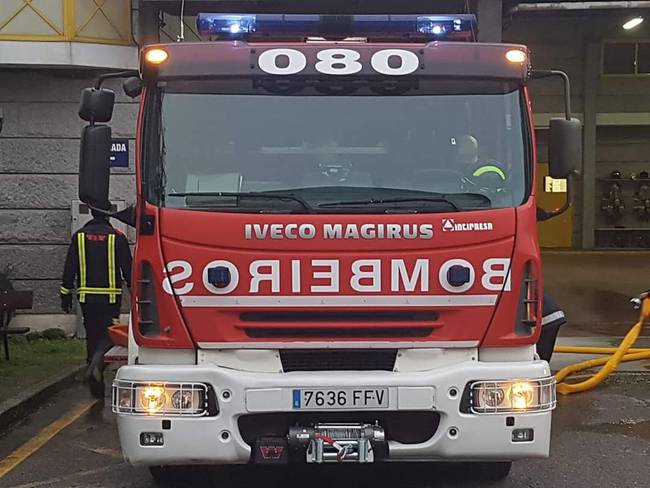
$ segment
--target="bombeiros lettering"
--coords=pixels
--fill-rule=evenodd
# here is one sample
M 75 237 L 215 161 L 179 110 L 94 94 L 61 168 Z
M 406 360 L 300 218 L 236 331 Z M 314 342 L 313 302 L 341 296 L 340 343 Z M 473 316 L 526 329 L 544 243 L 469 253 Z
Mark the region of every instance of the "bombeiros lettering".
M 192 266 L 188 261 L 176 260 L 169 262 L 164 270 L 163 289 L 167 294 L 184 295 L 198 291 L 197 287 L 203 284 L 203 291 L 215 295 L 227 295 L 237 292 L 252 295 L 332 294 L 350 292 L 361 294 L 396 294 L 427 293 L 438 287 L 450 294 L 460 294 L 475 289 L 486 291 L 511 291 L 510 258 L 489 258 L 476 265 L 464 259 L 456 258 L 437 263 L 427 258 L 419 258 L 415 260 L 395 259 L 363 258 L 344 264 L 340 259 L 292 259 L 288 260 L 272 259 L 253 260 L 247 265 L 238 265 L 226 260 L 216 260 L 205 264 L 200 271 L 200 279 L 198 283 Z M 209 282 L 209 270 L 215 267 L 224 267 L 229 271 L 230 281 L 226 286 L 217 287 Z M 449 281 L 449 269 L 460 266 L 468 270 L 469 281 L 460 285 Z

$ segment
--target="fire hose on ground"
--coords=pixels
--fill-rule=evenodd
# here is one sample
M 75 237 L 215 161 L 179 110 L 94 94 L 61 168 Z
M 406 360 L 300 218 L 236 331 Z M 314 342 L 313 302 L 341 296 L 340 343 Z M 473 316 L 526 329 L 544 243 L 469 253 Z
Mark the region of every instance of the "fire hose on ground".
M 640 309 L 639 321 L 630 329 L 618 347 L 588 347 L 558 346 L 554 348 L 554 352 L 559 353 L 587 354 L 592 355 L 609 355 L 608 357 L 593 359 L 567 366 L 556 373 L 557 389 L 558 393 L 566 395 L 591 390 L 604 381 L 610 374 L 614 372 L 620 363 L 625 362 L 650 359 L 650 348 L 632 348 L 641 332 L 645 322 L 650 316 L 650 296 L 647 292 L 637 299 L 633 299 L 633 303 Z M 566 380 L 576 373 L 597 367 L 602 366 L 600 370 L 586 379 L 576 383 L 567 383 Z

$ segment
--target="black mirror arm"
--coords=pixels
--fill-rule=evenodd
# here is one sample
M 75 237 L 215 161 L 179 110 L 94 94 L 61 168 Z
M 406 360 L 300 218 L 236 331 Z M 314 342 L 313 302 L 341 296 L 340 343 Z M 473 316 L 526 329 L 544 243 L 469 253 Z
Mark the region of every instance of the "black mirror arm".
M 102 209 L 95 207 L 87 202 L 83 202 L 93 211 L 103 214 L 107 217 L 113 218 L 130 226 L 135 228 L 136 220 L 136 210 L 134 205 L 130 205 L 124 209 L 120 211 L 116 212 L 112 212 Z
M 127 70 L 125 71 L 116 72 L 110 73 L 106 73 L 99 76 L 97 78 L 95 81 L 95 89 L 100 89 L 104 81 L 108 79 L 121 78 L 133 77 L 134 76 L 139 77 L 139 70 Z
M 540 79 L 547 78 L 553 76 L 557 76 L 562 78 L 564 87 L 565 116 L 566 120 L 571 120 L 572 115 L 571 108 L 571 98 L 570 81 L 568 76 L 565 72 L 558 70 L 532 70 L 531 75 L 531 79 Z

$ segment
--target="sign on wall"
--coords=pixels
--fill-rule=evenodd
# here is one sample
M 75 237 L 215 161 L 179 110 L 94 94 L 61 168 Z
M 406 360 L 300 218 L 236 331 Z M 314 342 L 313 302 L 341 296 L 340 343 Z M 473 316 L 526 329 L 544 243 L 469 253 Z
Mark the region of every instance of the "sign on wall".
M 112 139 L 111 144 L 110 167 L 129 167 L 129 143 L 128 139 Z

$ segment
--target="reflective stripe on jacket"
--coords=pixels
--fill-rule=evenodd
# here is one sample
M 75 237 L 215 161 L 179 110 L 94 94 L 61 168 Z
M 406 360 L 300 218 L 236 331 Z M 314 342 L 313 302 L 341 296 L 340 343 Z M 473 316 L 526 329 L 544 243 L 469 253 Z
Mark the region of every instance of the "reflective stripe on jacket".
M 122 281 L 130 286 L 131 262 L 131 255 L 126 237 L 121 233 L 112 227 L 108 221 L 103 219 L 93 219 L 74 235 L 68 251 L 60 293 L 64 295 L 71 294 L 75 288 L 75 281 L 77 294 L 80 303 L 85 303 L 90 296 L 94 297 L 92 301 L 106 301 L 110 304 L 118 303 L 118 297 L 122 292 Z

